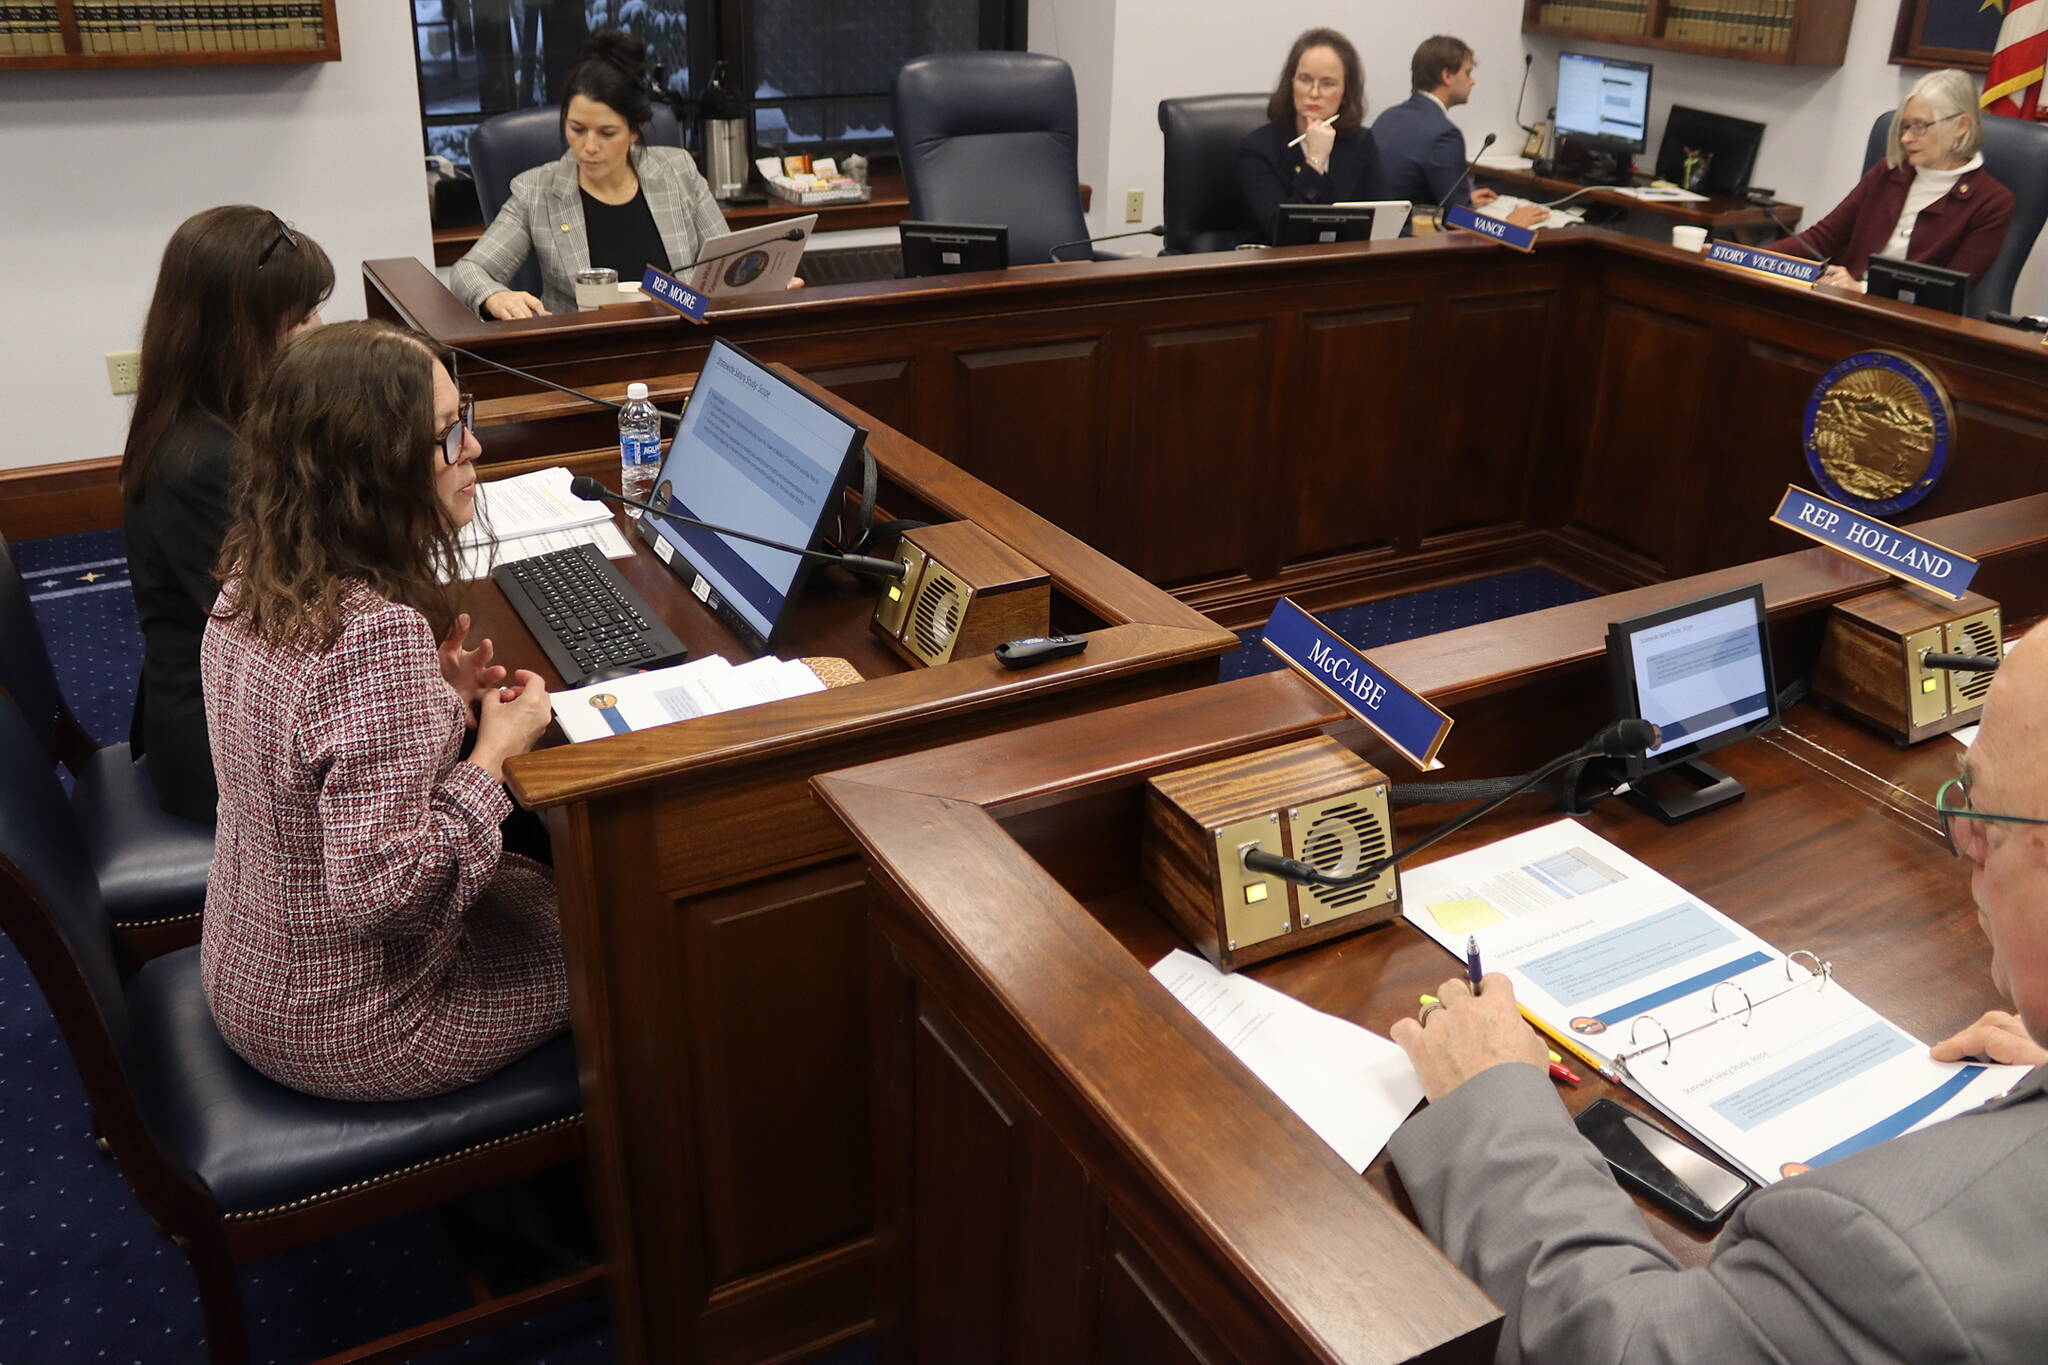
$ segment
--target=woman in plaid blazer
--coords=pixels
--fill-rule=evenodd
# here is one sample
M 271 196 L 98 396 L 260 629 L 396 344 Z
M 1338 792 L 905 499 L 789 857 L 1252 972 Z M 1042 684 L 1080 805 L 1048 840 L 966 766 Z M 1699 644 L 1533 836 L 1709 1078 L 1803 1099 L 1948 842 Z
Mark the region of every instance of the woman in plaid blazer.
M 467 305 L 492 318 L 506 319 L 575 311 L 574 280 L 579 269 L 610 265 L 622 280 L 639 281 L 646 263 L 673 270 L 701 256 L 704 243 L 726 232 L 725 222 L 691 156 L 681 149 L 643 145 L 640 134 L 652 115 L 638 41 L 614 31 L 594 36 L 587 57 L 571 73 L 564 91 L 563 130 L 568 149 L 559 160 L 521 173 L 512 181 L 510 197 L 478 242 L 452 269 L 452 288 Z M 532 254 L 544 280 L 541 299 L 506 284 Z
M 455 387 L 424 338 L 383 323 L 353 322 L 308 332 L 284 348 L 242 431 L 249 454 L 223 556 L 223 588 L 201 646 L 201 670 L 221 799 L 202 941 L 202 978 L 221 1036 L 251 1065 L 278 1082 L 327 1098 L 376 1101 L 433 1095 L 473 1083 L 530 1050 L 567 1024 L 567 989 L 554 889 L 546 868 L 503 850 L 500 823 L 512 809 L 501 765 L 532 746 L 551 719 L 543 683 L 523 670 L 507 685 L 487 642 L 465 650 L 468 619 L 453 609 L 458 530 L 474 516 L 477 444 Z M 473 723 L 476 743 L 464 760 L 461 742 Z

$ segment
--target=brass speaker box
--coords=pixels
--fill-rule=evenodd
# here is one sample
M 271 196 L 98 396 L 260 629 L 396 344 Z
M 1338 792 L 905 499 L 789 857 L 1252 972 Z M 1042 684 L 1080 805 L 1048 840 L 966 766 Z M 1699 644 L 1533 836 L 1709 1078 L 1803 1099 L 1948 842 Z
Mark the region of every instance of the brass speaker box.
M 1242 853 L 1255 845 L 1342 876 L 1393 851 L 1387 780 L 1377 769 L 1325 736 L 1156 776 L 1148 782 L 1141 858 L 1144 877 L 1181 931 L 1220 969 L 1230 970 L 1386 921 L 1400 914 L 1398 870 L 1391 870 L 1370 882 L 1346 888 L 1301 887 L 1243 868 Z
M 1881 590 L 1835 605 L 1827 623 L 1812 686 L 1813 694 L 1831 707 L 1861 719 L 1903 746 L 1977 722 L 1993 677 L 1992 673 L 1931 669 L 1923 661 L 1928 652 L 2004 657 L 1999 605 L 1987 598 L 1969 593 L 1956 602 L 1941 602 L 1900 586 Z
M 1050 632 L 1050 576 L 972 522 L 957 522 L 906 531 L 893 556 L 906 565 L 905 579 L 885 586 L 872 622 L 873 629 L 910 663 L 931 666 L 993 649 L 995 644 Z

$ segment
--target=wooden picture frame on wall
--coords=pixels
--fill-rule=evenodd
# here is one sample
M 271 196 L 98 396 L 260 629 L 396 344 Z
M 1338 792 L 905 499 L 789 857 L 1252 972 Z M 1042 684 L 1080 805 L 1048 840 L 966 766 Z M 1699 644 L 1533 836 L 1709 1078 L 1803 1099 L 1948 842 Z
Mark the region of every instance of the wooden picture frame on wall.
M 2004 14 L 2002 8 L 1985 8 L 1982 0 L 1901 0 L 1890 61 L 1895 65 L 1936 68 L 1952 67 L 1981 74 L 1988 70 Z

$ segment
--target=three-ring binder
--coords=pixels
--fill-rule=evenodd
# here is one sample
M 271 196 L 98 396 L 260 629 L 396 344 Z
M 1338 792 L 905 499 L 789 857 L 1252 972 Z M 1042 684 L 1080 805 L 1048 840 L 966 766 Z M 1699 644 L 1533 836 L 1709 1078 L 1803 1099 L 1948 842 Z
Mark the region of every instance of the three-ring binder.
M 1745 988 L 1730 979 L 1716 983 L 1709 996 L 1710 1018 L 1674 1034 L 1652 1014 L 1640 1014 L 1630 1023 L 1629 1050 L 1614 1055 L 1613 1065 L 1626 1075 L 1629 1071 L 1631 1061 L 1662 1050 L 1661 1065 L 1668 1065 L 1676 1041 L 1733 1019 L 1743 1027 L 1748 1027 L 1756 1009 L 1812 985 L 1816 991 L 1824 990 L 1832 976 L 1832 964 L 1822 960 L 1810 950 L 1800 949 L 1787 954 L 1783 960 L 1788 985 L 1760 999 L 1753 999 Z M 1734 990 L 1742 999 L 1742 1009 L 1723 1013 L 1717 1003 L 1723 989 Z M 1638 1046 L 1638 1033 L 1645 1024 L 1653 1026 L 1662 1036 L 1654 1041 Z M 1803 957 L 1813 964 L 1804 978 L 1794 976 L 1795 963 Z

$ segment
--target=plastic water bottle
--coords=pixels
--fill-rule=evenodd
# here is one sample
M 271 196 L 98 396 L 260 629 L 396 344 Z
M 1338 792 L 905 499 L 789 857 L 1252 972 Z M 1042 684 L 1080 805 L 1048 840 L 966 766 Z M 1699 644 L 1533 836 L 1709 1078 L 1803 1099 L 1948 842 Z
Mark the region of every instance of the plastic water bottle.
M 660 418 L 648 398 L 648 388 L 645 383 L 633 382 L 627 388 L 627 402 L 619 409 L 618 422 L 621 469 L 621 492 L 627 497 L 645 501 L 652 494 L 661 459 L 661 437 Z

